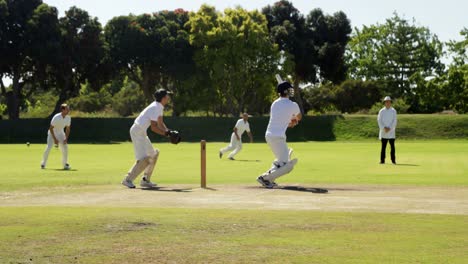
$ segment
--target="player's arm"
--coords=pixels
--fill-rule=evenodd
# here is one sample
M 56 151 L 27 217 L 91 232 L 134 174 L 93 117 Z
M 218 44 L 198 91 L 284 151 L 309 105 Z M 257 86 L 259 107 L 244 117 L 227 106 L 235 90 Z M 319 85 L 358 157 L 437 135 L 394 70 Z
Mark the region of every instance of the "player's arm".
M 250 143 L 253 143 L 253 136 L 251 132 L 249 130 L 247 133 L 250 139 Z
M 159 116 L 157 120 L 158 121 L 151 120 L 151 130 L 155 133 L 163 136 L 167 136 L 167 132 L 168 130 L 163 120 L 163 117 L 161 116 Z
M 240 138 L 238 134 L 237 133 L 238 129 L 237 131 L 237 127 L 234 127 L 233 131 L 238 141 L 239 139 L 240 141 Z
M 53 129 L 55 127 L 52 125 L 50 125 L 49 130 L 53 138 L 55 144 L 57 145 L 59 143 L 56 137 Z
M 64 140 L 64 144 L 67 144 L 68 143 L 68 139 L 70 134 L 71 126 L 66 126 L 65 130 L 66 136 Z
M 382 111 L 383 110 L 379 111 L 377 119 L 379 128 L 381 130 L 385 128 L 385 126 L 383 122 Z
M 296 114 L 292 117 L 290 122 L 288 126 L 290 128 L 295 127 L 299 122 L 302 118 L 302 114 L 300 112 Z

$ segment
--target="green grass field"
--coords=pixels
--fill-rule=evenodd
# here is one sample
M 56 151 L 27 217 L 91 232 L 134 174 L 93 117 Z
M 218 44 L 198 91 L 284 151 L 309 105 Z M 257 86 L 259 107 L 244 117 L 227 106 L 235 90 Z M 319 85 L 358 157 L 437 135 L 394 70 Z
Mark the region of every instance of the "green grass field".
M 70 144 L 71 171 L 61 171 L 60 150 L 53 150 L 46 170 L 41 170 L 39 166 L 44 145 L 0 145 L 0 163 L 2 170 L 0 177 L 0 216 L 0 263 L 416 263 L 466 263 L 468 243 L 468 214 L 464 211 L 459 214 L 395 213 L 306 210 L 294 207 L 271 210 L 237 209 L 167 208 L 146 205 L 136 206 L 121 205 L 118 200 L 114 206 L 91 204 L 75 206 L 39 205 L 32 206 L 26 202 L 20 205 L 9 205 L 13 197 L 45 196 L 58 190 L 75 195 L 77 200 L 86 199 L 81 190 L 106 195 L 104 190 L 113 189 L 126 195 L 146 196 L 141 190 L 127 190 L 120 186 L 121 179 L 133 162 L 133 151 L 130 143 L 104 145 Z M 290 144 L 299 160 L 297 167 L 292 173 L 278 180 L 279 184 L 377 186 L 415 188 L 452 188 L 462 195 L 468 193 L 468 140 L 449 140 L 445 141 L 397 141 L 397 160 L 400 165 L 379 165 L 379 142 L 314 142 Z M 236 157 L 238 161 L 219 160 L 217 150 L 226 143 L 208 143 L 208 186 L 254 186 L 256 177 L 270 166 L 273 157 L 265 144 L 244 144 L 244 150 Z M 156 145 L 162 152 L 153 180 L 162 186 L 199 184 L 200 154 L 199 144 L 185 143 L 176 146 L 168 144 Z M 334 197 L 310 193 L 316 199 L 330 199 Z M 147 194 L 152 199 L 167 195 L 162 192 L 156 195 Z M 294 197 L 295 192 L 288 192 L 283 198 Z M 218 187 L 217 193 L 222 193 L 222 187 Z M 258 189 L 259 196 L 265 190 Z
M 398 166 L 391 165 L 389 158 L 386 165 L 379 165 L 380 153 L 380 142 L 324 142 L 294 143 L 290 144 L 299 160 L 297 167 L 292 174 L 280 179 L 279 182 L 302 183 L 335 183 L 412 185 L 441 186 L 468 186 L 468 141 L 456 140 L 458 141 L 402 141 L 396 143 Z M 46 171 L 38 169 L 45 145 L 1 145 L 0 164 L 3 169 L 0 181 L 0 191 L 7 191 L 40 187 L 83 185 L 114 185 L 119 183 L 134 161 L 133 148 L 130 143 L 102 145 L 71 144 L 69 157 L 73 171 L 61 171 L 61 152 L 53 148 Z M 255 183 L 255 178 L 270 167 L 273 157 L 266 144 L 244 144 L 244 150 L 236 157 L 238 161 L 218 160 L 218 150 L 226 143 L 207 143 L 207 171 L 208 183 L 218 184 L 237 183 Z M 163 144 L 155 145 L 162 151 L 155 174 L 154 180 L 163 184 L 186 183 L 200 183 L 200 145 L 195 143 L 185 143 L 179 145 Z

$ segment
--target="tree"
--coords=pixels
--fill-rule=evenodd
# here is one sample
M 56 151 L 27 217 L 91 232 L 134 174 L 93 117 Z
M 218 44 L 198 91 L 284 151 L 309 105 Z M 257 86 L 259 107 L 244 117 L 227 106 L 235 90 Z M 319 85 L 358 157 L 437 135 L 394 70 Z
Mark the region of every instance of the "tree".
M 209 105 L 215 113 L 237 115 L 241 112 L 246 111 L 262 113 L 268 108 L 273 91 L 274 83 L 274 73 L 277 68 L 279 60 L 279 53 L 277 48 L 270 40 L 265 16 L 257 11 L 247 11 L 239 7 L 234 9 L 227 9 L 223 13 L 217 13 L 214 7 L 203 5 L 198 12 L 191 14 L 189 22 L 191 44 L 196 48 L 195 55 L 195 61 L 199 70 L 197 78 L 203 94 L 208 95 Z
M 351 29 L 350 22 L 345 13 L 341 12 L 337 12 L 331 16 L 331 15 L 324 15 L 321 9 L 314 9 L 308 14 L 306 22 L 306 26 L 311 39 L 312 48 L 317 57 L 317 65 L 319 69 L 321 78 L 326 81 L 330 81 L 335 84 L 339 84 L 346 79 L 347 69 L 344 59 L 345 50 L 350 38 Z
M 464 29 L 460 31 L 460 35 L 465 39 L 458 42 L 454 41 L 449 41 L 448 45 L 449 49 L 449 52 L 453 54 L 453 66 L 462 66 L 468 64 L 468 28 L 464 28 Z
M 268 21 L 268 27 L 273 41 L 278 44 L 284 59 L 291 61 L 295 92 L 295 99 L 299 105 L 303 113 L 303 104 L 299 87 L 299 83 L 309 81 L 316 83 L 317 61 L 317 55 L 314 49 L 310 49 L 311 44 L 310 35 L 307 34 L 304 17 L 297 8 L 296 9 L 290 1 L 282 0 L 271 6 L 269 5 L 262 9 L 262 12 L 266 17 Z
M 332 101 L 337 108 L 342 112 L 353 113 L 359 111 L 359 110 L 370 109 L 375 102 L 379 102 L 382 97 L 381 90 L 377 82 L 367 81 L 346 80 L 339 85 L 335 87 L 333 91 L 334 97 Z
M 189 44 L 188 35 L 183 27 L 188 20 L 188 13 L 183 10 L 179 9 L 174 11 L 162 11 L 151 14 L 145 14 L 137 16 L 132 15 L 116 17 L 109 21 L 105 28 L 105 37 L 109 45 L 111 61 L 122 74 L 126 75 L 132 80 L 138 83 L 148 101 L 154 100 L 152 96 L 157 87 L 181 89 L 182 85 L 179 81 L 181 77 L 186 78 L 188 69 L 190 69 L 191 53 Z
M 0 20 L 3 20 L 0 27 L 2 40 L 0 42 L 0 77 L 8 77 L 12 79 L 12 87 L 9 92 L 1 82 L 1 94 L 7 98 L 8 114 L 10 119 L 18 119 L 22 101 L 26 93 L 30 94 L 33 90 L 26 91 L 22 88 L 29 87 L 34 90 L 34 85 L 25 85 L 29 83 L 36 83 L 41 73 L 45 72 L 50 56 L 56 48 L 58 43 L 57 16 L 57 12 L 56 8 L 43 4 L 41 0 L 8 0 L 0 2 Z
M 55 104 L 54 112 L 51 115 L 59 109 L 60 105 L 68 99 L 79 95 L 81 85 L 87 83 L 89 87 L 97 91 L 109 80 L 110 72 L 107 57 L 107 52 L 105 42 L 102 33 L 102 28 L 97 18 L 91 16 L 85 11 L 74 6 L 65 12 L 65 16 L 59 19 L 60 35 L 60 47 L 56 55 L 52 79 L 59 95 L 59 97 Z
M 414 85 L 410 77 L 415 74 L 420 74 L 425 77 L 440 74 L 443 70 L 444 66 L 440 61 L 442 54 L 442 43 L 438 40 L 437 36 L 432 34 L 427 28 L 416 26 L 414 21 L 411 22 L 405 19 L 400 17 L 395 13 L 393 17 L 387 19 L 385 24 L 379 24 L 368 26 L 364 26 L 362 30 L 357 29 L 349 44 L 349 48 L 348 55 L 351 78 L 369 80 L 377 80 L 383 82 L 386 87 L 385 91 L 390 95 L 394 97 L 404 97 L 410 102 L 414 101 Z
M 346 68 L 344 62 L 344 53 L 351 31 L 350 21 L 343 12 L 337 12 L 332 16 L 324 14 L 321 9 L 313 9 L 306 18 L 288 1 L 283 0 L 275 3 L 273 6 L 264 7 L 262 11 L 268 19 L 268 25 L 272 37 L 279 46 L 285 59 L 292 61 L 292 69 L 294 82 L 294 86 L 296 90 L 296 100 L 303 110 L 302 104 L 301 91 L 298 86 L 302 83 L 316 83 L 320 81 L 330 81 L 337 84 L 344 80 L 346 75 Z

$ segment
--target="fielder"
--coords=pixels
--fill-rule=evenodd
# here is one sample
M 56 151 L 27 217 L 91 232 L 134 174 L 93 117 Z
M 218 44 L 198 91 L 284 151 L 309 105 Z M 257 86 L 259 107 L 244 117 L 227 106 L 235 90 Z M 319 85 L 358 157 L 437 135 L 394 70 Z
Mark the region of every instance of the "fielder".
M 392 163 L 396 165 L 395 148 L 395 133 L 397 122 L 397 113 L 395 109 L 391 106 L 392 102 L 391 96 L 385 96 L 384 101 L 385 106 L 379 111 L 377 119 L 379 128 L 379 138 L 381 141 L 381 147 L 380 164 L 385 164 L 387 142 L 389 142 L 391 147 L 391 157 Z
M 71 121 L 71 117 L 69 115 L 70 110 L 68 104 L 62 104 L 60 108 L 61 112 L 54 115 L 51 121 L 50 126 L 48 131 L 47 142 L 47 146 L 44 152 L 42 161 L 41 162 L 41 169 L 45 169 L 50 151 L 54 145 L 60 147 L 62 154 L 62 163 L 64 171 L 72 169 L 68 163 L 68 140 L 70 132 Z
M 164 89 L 158 89 L 154 95 L 155 101 L 145 108 L 135 120 L 130 130 L 130 134 L 134 149 L 136 161 L 121 183 L 128 188 L 135 188 L 133 182 L 144 170 L 144 174 L 140 182 L 140 186 L 146 188 L 152 188 L 157 186 L 156 184 L 151 182 L 151 177 L 159 155 L 159 149 L 154 149 L 150 140 L 147 135 L 148 127 L 155 133 L 171 138 L 171 142 L 175 144 L 180 143 L 180 138 L 177 131 L 173 131 L 168 129 L 163 120 L 163 115 L 164 107 L 169 103 L 171 92 Z
M 275 180 L 280 177 L 290 172 L 294 167 L 298 160 L 296 159 L 291 160 L 292 149 L 288 149 L 286 141 L 286 132 L 287 128 L 296 126 L 302 117 L 298 104 L 288 99 L 294 95 L 294 90 L 292 86 L 289 82 L 280 82 L 277 87 L 277 92 L 280 97 L 271 104 L 270 118 L 265 137 L 267 143 L 276 158 L 273 163 L 272 167 L 266 172 L 257 178 L 257 181 L 263 186 L 267 188 L 272 188 L 276 186 Z
M 242 147 L 242 136 L 244 132 L 248 132 L 247 133 L 250 139 L 250 143 L 252 143 L 253 139 L 248 120 L 249 116 L 247 113 L 243 113 L 242 118 L 237 121 L 232 133 L 230 143 L 227 147 L 220 149 L 219 154 L 219 158 L 222 158 L 223 154 L 229 151 L 234 150 L 229 154 L 228 159 L 233 160 L 234 160 L 234 156 L 241 151 Z

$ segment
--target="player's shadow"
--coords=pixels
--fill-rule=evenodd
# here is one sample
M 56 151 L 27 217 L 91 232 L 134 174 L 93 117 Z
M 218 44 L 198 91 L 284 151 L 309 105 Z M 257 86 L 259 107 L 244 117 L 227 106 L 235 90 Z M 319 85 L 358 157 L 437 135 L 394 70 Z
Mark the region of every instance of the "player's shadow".
M 411 164 L 397 163 L 396 166 L 421 166 L 416 164 Z
M 159 187 L 155 187 L 153 188 L 140 188 L 141 190 L 148 191 L 152 191 L 169 192 L 184 192 L 182 193 L 188 192 L 192 192 L 192 188 L 169 188 Z
M 76 169 L 67 169 L 69 170 L 61 169 L 50 169 L 48 170 L 59 171 L 65 172 L 74 171 L 79 171 Z
M 275 189 L 282 190 L 293 191 L 304 192 L 317 193 L 321 194 L 328 193 L 328 189 L 310 187 L 294 186 L 281 186 L 278 188 Z
M 255 160 L 241 159 L 236 159 L 231 161 L 246 162 L 261 162 L 261 160 Z

